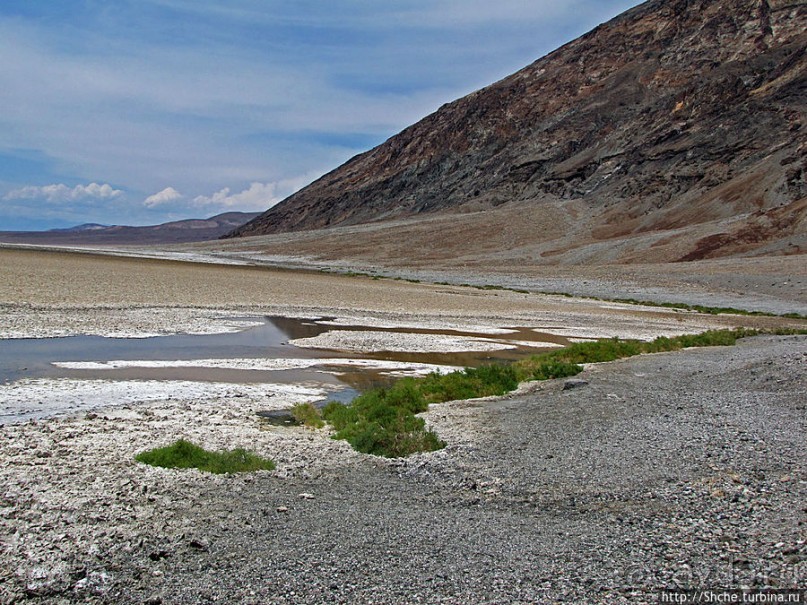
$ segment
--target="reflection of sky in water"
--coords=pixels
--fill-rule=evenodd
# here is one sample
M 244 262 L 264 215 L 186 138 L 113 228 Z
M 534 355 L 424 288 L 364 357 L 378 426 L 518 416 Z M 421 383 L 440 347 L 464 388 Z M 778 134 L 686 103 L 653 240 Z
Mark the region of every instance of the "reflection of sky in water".
M 394 379 L 387 371 L 375 368 L 320 365 L 307 368 L 266 370 L 195 367 L 128 367 L 117 369 L 75 369 L 56 367 L 54 362 L 109 361 L 161 361 L 215 359 L 304 359 L 331 358 L 372 359 L 406 363 L 420 363 L 464 367 L 499 361 L 511 361 L 535 352 L 535 348 L 522 346 L 504 351 L 441 353 L 399 353 L 381 352 L 351 353 L 303 348 L 288 344 L 289 340 L 312 337 L 333 330 L 368 330 L 398 333 L 441 334 L 510 340 L 516 342 L 532 341 L 538 349 L 542 342 L 565 343 L 564 339 L 538 334 L 528 328 L 514 328 L 511 334 L 476 334 L 452 330 L 371 327 L 355 325 L 336 326 L 317 323 L 313 320 L 267 316 L 262 324 L 239 332 L 208 335 L 172 335 L 138 339 L 77 336 L 60 338 L 0 340 L 0 382 L 8 383 L 24 378 L 77 378 L 82 379 L 191 381 L 237 383 L 316 384 L 329 392 L 329 397 L 348 402 L 359 391 L 385 384 Z

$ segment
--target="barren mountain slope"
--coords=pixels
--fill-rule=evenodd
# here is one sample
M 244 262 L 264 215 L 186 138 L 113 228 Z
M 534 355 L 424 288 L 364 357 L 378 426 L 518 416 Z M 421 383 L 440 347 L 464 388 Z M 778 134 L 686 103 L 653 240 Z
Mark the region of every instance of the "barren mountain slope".
M 649 250 L 656 261 L 687 260 L 723 255 L 799 253 L 805 245 L 807 128 L 804 124 L 807 89 L 807 2 L 802 0 L 650 0 L 500 82 L 447 105 L 376 148 L 353 159 L 232 233 L 241 236 L 327 228 L 400 218 L 485 211 L 493 207 L 528 204 L 533 215 L 547 211 L 555 219 L 535 230 L 528 239 L 543 263 L 596 262 L 597 254 L 573 252 L 578 247 L 620 241 L 610 260 L 632 262 Z

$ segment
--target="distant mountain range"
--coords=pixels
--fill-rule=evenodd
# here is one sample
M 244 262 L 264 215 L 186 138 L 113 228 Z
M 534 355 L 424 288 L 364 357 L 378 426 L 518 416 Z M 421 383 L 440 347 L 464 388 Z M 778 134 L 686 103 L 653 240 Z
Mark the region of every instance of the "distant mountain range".
M 67 232 L 74 232 L 95 231 L 107 229 L 111 226 L 94 223 L 87 223 L 79 225 L 73 227 L 47 230 L 52 233 Z
M 323 237 L 344 232 L 355 252 L 374 245 L 393 246 L 399 233 L 401 244 L 387 253 L 414 256 L 471 255 L 476 248 L 506 259 L 555 264 L 682 261 L 721 256 L 804 253 L 807 249 L 807 2 L 800 0 L 651 0 L 629 11 L 501 81 L 447 105 L 377 147 L 354 158 L 229 234 L 228 238 L 324 229 Z M 463 233 L 451 233 L 454 216 Z
M 55 245 L 89 245 L 94 246 L 123 245 L 148 245 L 197 242 L 215 239 L 255 218 L 259 213 L 228 212 L 205 219 L 188 219 L 151 226 L 111 226 L 89 223 L 63 229 L 35 232 L 0 232 L 0 242 Z

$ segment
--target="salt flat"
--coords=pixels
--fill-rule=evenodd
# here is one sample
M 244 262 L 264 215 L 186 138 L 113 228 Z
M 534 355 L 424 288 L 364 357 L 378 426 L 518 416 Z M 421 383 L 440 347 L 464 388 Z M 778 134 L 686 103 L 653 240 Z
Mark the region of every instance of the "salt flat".
M 326 431 L 265 426 L 256 412 L 318 395 L 316 385 L 298 388 L 192 385 L 167 393 L 164 385 L 122 385 L 121 393 L 99 381 L 12 383 L 1 388 L 26 390 L 21 406 L 68 396 L 75 405 L 72 415 L 0 426 L 0 602 L 108 603 L 295 602 L 397 602 L 413 588 L 428 602 L 465 603 L 484 593 L 496 602 L 538 602 L 563 598 L 592 603 L 638 602 L 694 567 L 713 578 L 796 577 L 806 553 L 799 505 L 805 498 L 804 337 L 754 339 L 732 348 L 649 356 L 586 369 L 587 387 L 566 392 L 556 380 L 528 387 L 507 398 L 435 405 L 425 417 L 448 443 L 447 449 L 398 461 L 357 454 L 344 442 L 330 440 Z M 47 251 L 0 249 L 0 338 L 80 334 L 142 336 L 183 332 L 212 333 L 244 329 L 260 314 L 332 318 L 335 324 L 419 329 L 478 332 L 483 340 L 502 338 L 516 326 L 575 339 L 610 336 L 650 338 L 731 326 L 803 325 L 800 321 L 766 317 L 718 316 L 565 297 L 328 274 Z M 136 452 L 186 437 L 210 449 L 244 447 L 276 460 L 278 470 L 245 476 L 220 476 L 148 467 L 134 462 Z M 238 360 L 200 360 L 200 368 L 239 364 Z
M 238 330 L 250 325 L 244 315 L 270 314 L 297 317 L 313 316 L 360 317 L 367 321 L 402 323 L 424 328 L 482 330 L 518 325 L 551 332 L 554 327 L 567 333 L 570 326 L 586 331 L 586 336 L 655 337 L 737 325 L 770 325 L 782 321 L 734 316 L 709 316 L 658 308 L 501 290 L 484 290 L 468 287 L 411 283 L 401 280 L 349 277 L 313 271 L 295 271 L 260 267 L 229 266 L 47 250 L 0 248 L 0 337 L 63 336 L 73 334 L 94 334 L 104 336 L 129 336 Z

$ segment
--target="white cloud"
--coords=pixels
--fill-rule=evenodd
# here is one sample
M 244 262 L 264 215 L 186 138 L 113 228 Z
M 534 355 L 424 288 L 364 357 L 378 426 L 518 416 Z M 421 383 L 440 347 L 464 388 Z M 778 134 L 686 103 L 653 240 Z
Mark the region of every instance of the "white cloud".
M 181 193 L 172 187 L 170 186 L 146 198 L 143 203 L 146 207 L 151 208 L 176 201 L 184 197 Z
M 241 210 L 265 210 L 279 202 L 282 198 L 279 194 L 279 183 L 265 183 L 253 182 L 248 189 L 232 194 L 230 188 L 226 187 L 209 196 L 197 196 L 193 201 L 196 206 L 218 206 L 224 208 L 237 208 Z
M 25 199 L 38 200 L 45 200 L 52 203 L 75 201 L 86 199 L 92 199 L 107 200 L 116 198 L 123 194 L 122 190 L 115 189 L 110 185 L 93 182 L 86 185 L 78 185 L 72 188 L 64 184 L 54 184 L 42 186 L 28 186 L 8 192 L 4 197 L 5 200 L 21 200 Z

